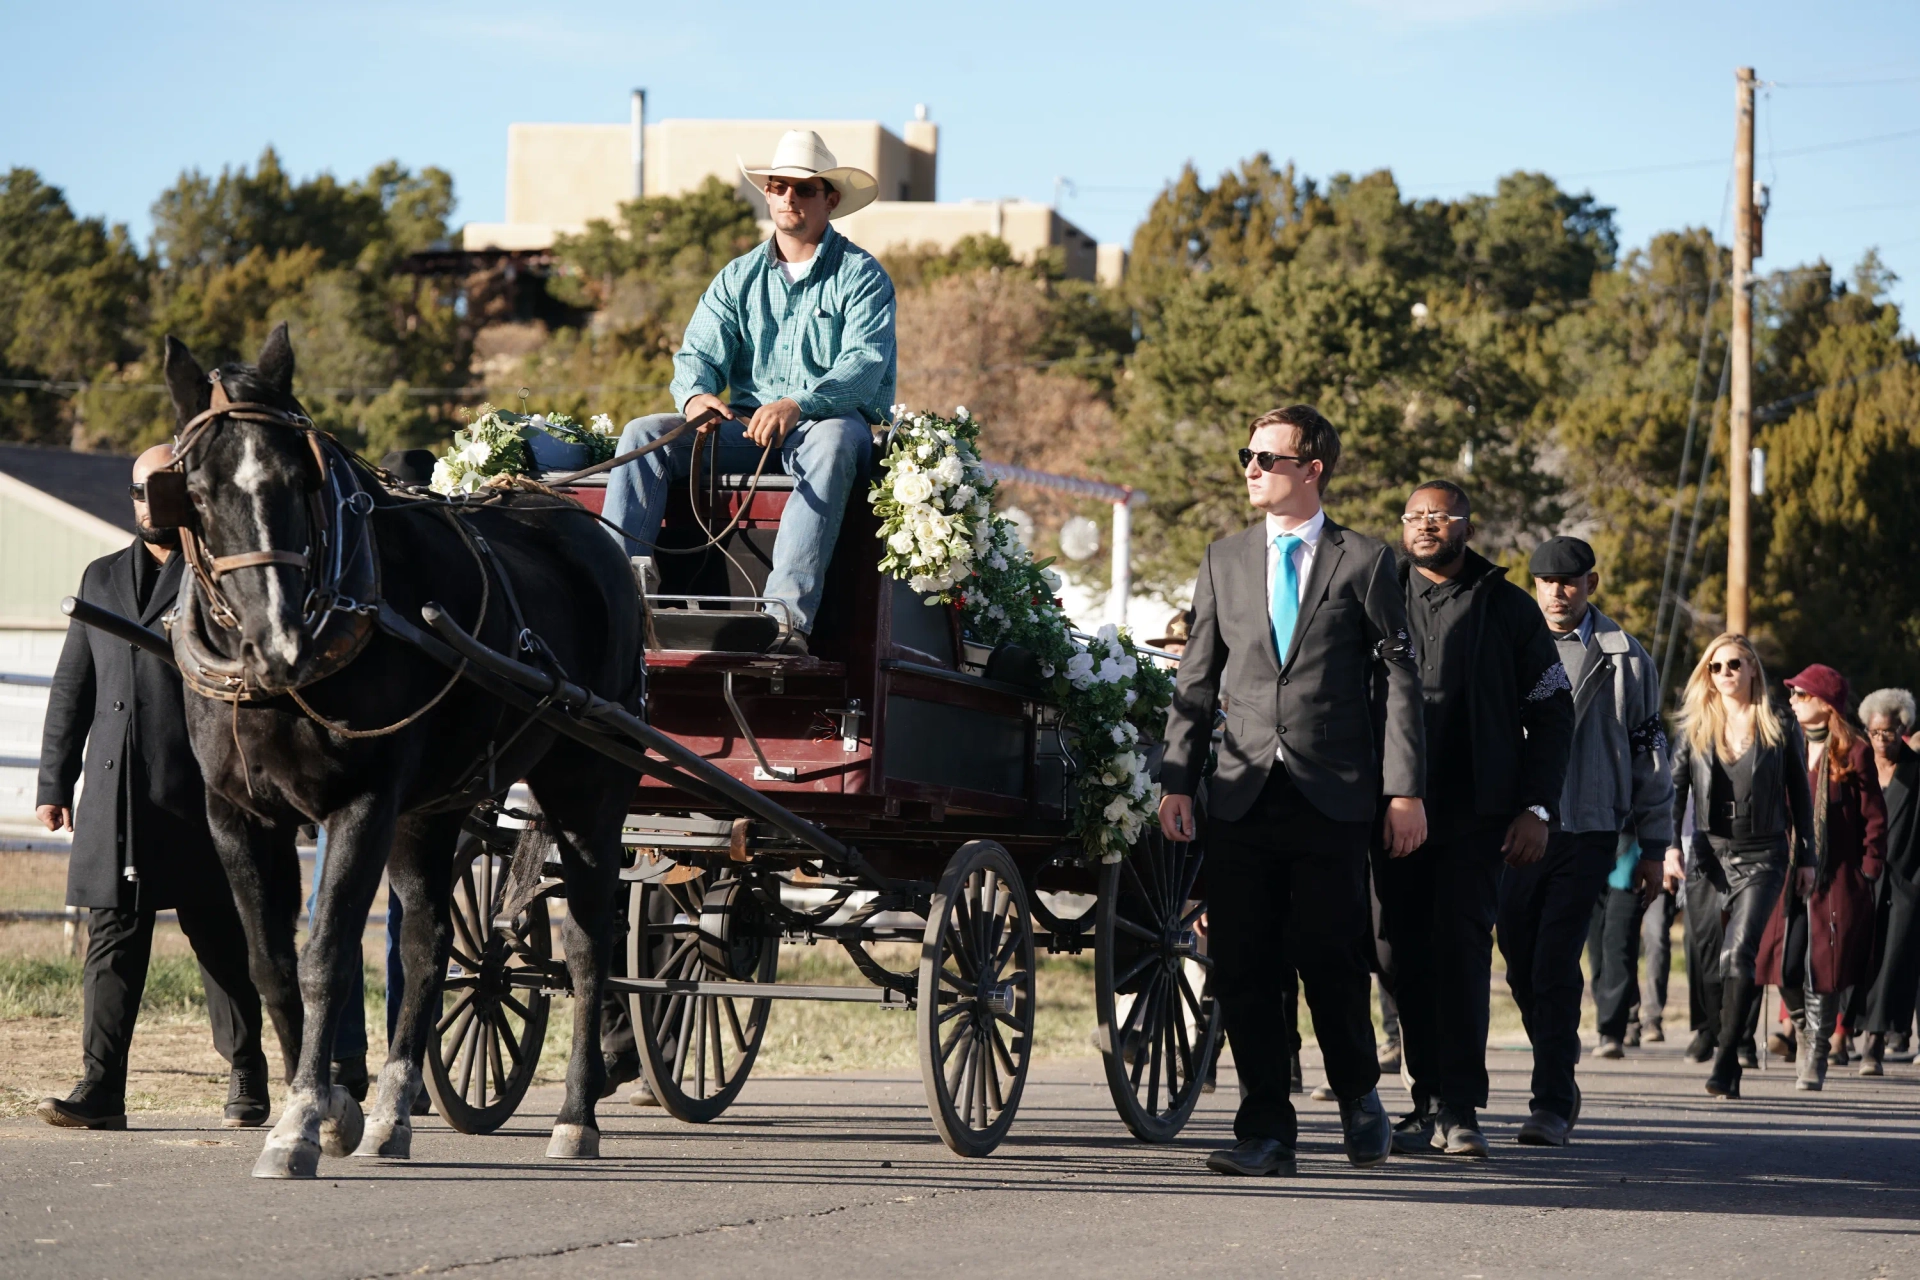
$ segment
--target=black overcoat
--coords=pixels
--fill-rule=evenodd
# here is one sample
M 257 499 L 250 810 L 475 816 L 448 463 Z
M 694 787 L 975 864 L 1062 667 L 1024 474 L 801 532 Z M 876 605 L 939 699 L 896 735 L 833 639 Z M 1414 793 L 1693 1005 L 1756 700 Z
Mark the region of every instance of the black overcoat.
M 181 680 L 174 667 L 126 642 L 76 622 L 70 626 L 52 685 L 44 727 L 37 803 L 72 807 L 77 783 L 85 775 L 76 813 L 66 901 L 70 906 L 155 910 L 201 901 L 208 892 L 229 893 L 208 829 L 204 783 L 188 737 Z M 84 600 L 158 630 L 160 618 L 178 597 L 183 561 L 176 552 L 163 567 L 143 609 L 136 604 L 135 558 L 151 555 L 138 540 L 127 549 L 94 561 L 84 572 L 78 594 Z M 137 873 L 137 881 L 124 875 L 130 865 Z

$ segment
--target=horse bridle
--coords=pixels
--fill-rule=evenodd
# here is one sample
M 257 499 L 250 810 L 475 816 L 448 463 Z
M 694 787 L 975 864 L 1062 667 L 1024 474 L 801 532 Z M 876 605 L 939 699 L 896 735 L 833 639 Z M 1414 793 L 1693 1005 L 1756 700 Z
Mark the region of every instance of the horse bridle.
M 211 622 L 227 631 L 238 630 L 239 618 L 218 585 L 222 578 L 238 570 L 283 565 L 301 571 L 307 589 L 302 606 L 302 629 L 319 641 L 337 614 L 349 615 L 349 625 L 321 653 L 322 668 L 312 679 L 339 669 L 356 656 L 369 638 L 379 599 L 378 565 L 367 520 L 375 499 L 361 484 L 342 446 L 304 415 L 259 402 L 229 400 L 217 370 L 208 376 L 214 387 L 210 407 L 185 423 L 175 441 L 173 463 L 147 477 L 147 500 L 152 525 L 179 529 L 182 552 Z M 228 419 L 284 426 L 302 434 L 313 456 L 319 480 L 308 495 L 310 536 L 319 544 L 301 552 L 268 548 L 210 557 L 196 530 L 198 519 L 186 492 L 192 454 L 218 424 Z M 194 663 L 218 684 L 202 690 L 224 698 L 246 698 L 255 694 L 241 674 L 219 659 L 196 633 L 192 616 L 185 619 L 189 639 L 203 661 Z M 343 590 L 349 576 L 357 579 L 352 585 L 365 601 Z

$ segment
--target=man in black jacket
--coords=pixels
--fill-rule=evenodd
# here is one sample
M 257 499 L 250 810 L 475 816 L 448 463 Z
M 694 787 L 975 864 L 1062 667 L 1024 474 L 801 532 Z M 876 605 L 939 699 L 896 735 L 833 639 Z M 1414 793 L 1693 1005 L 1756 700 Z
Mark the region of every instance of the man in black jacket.
M 1236 1146 L 1209 1156 L 1208 1167 L 1229 1176 L 1293 1171 L 1298 1120 L 1289 1097 L 1291 1045 L 1282 1014 L 1284 994 L 1298 972 L 1341 1115 L 1347 1156 L 1358 1167 L 1386 1160 L 1392 1135 L 1376 1089 L 1379 1070 L 1370 1012 L 1370 915 L 1364 877 L 1369 834 L 1384 812 L 1385 838 L 1400 852 L 1425 839 L 1418 676 L 1412 664 L 1392 554 L 1382 543 L 1328 520 L 1320 503 L 1340 455 L 1336 429 L 1311 406 L 1295 405 L 1256 418 L 1239 462 L 1260 523 L 1208 546 L 1196 578 L 1193 625 L 1168 716 L 1160 819 L 1169 840 L 1196 838 L 1194 795 L 1204 770 L 1217 708 L 1226 716 L 1217 769 L 1208 782 L 1207 866 L 1212 974 L 1244 1094 L 1235 1122 Z M 1368 709 L 1374 681 L 1384 681 L 1379 742 Z
M 268 1064 L 262 1049 L 261 1006 L 249 976 L 244 931 L 207 826 L 204 784 L 188 741 L 180 675 L 167 662 L 76 621 L 70 627 L 52 686 L 44 727 L 36 812 L 49 830 L 73 830 L 66 902 L 90 909 L 88 950 L 84 968 L 83 1080 L 67 1099 L 43 1099 L 37 1114 L 55 1126 L 123 1130 L 129 1048 L 146 978 L 156 911 L 172 907 L 200 962 L 216 1049 L 232 1064 L 226 1122 L 231 1127 L 260 1125 L 268 1117 Z M 136 459 L 130 491 L 140 536 L 129 548 L 89 564 L 77 593 L 81 599 L 154 628 L 179 594 L 182 572 L 176 532 L 149 525 L 143 484 L 150 473 L 171 461 L 171 447 L 161 444 Z M 75 812 L 74 790 L 84 774 L 85 783 Z
M 1428 840 L 1404 857 L 1376 848 L 1375 869 L 1383 935 L 1392 950 L 1392 990 L 1398 1005 L 1414 1109 L 1395 1126 L 1395 1150 L 1483 1157 L 1489 1153 L 1476 1113 L 1489 1100 L 1486 1064 L 1492 948 L 1502 862 L 1523 866 L 1542 857 L 1560 794 L 1575 720 L 1569 681 L 1540 612 L 1527 592 L 1508 581 L 1501 569 L 1467 547 L 1473 531 L 1468 495 L 1451 481 L 1435 480 L 1416 488 L 1404 508 L 1401 583 L 1422 677 L 1427 747 Z

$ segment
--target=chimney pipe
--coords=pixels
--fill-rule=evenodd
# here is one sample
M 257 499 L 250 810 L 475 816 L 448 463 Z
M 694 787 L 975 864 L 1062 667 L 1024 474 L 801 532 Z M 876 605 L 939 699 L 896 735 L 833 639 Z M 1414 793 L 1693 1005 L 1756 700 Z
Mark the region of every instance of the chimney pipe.
M 633 198 L 638 199 L 645 195 L 644 167 L 644 137 L 646 106 L 646 89 L 636 88 L 631 93 L 631 154 L 633 170 Z

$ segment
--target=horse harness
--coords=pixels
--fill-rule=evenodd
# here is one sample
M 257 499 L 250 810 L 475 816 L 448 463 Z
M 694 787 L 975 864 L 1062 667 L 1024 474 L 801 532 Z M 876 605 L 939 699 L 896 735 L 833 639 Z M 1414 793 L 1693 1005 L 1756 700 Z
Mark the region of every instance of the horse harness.
M 469 666 L 464 659 L 430 701 L 398 721 L 376 729 L 356 729 L 323 716 L 302 697 L 300 689 L 345 669 L 366 647 L 379 628 L 383 603 L 373 517 L 379 507 L 362 471 L 372 469 L 304 415 L 257 402 L 229 400 L 215 370 L 211 407 L 185 424 L 175 442 L 173 464 L 148 476 L 149 517 L 156 527 L 177 527 L 193 582 L 185 600 L 165 617 L 169 632 L 178 627 L 176 650 L 185 683 L 204 696 L 238 706 L 288 694 L 308 717 L 330 732 L 349 739 L 381 738 L 410 726 L 440 703 L 460 681 Z M 310 528 L 318 544 L 302 552 L 268 549 L 211 557 L 195 531 L 197 516 L 187 496 L 186 478 L 193 452 L 221 420 L 228 419 L 282 425 L 304 435 L 320 479 L 308 496 Z M 250 681 L 238 660 L 226 658 L 206 634 L 206 626 L 236 632 L 239 619 L 219 587 L 221 579 L 239 570 L 282 565 L 300 570 L 308 579 L 301 627 L 312 641 L 328 638 L 311 672 L 295 688 L 269 689 Z M 481 601 L 470 634 L 478 636 L 488 617 L 496 574 L 513 619 L 517 647 L 551 673 L 556 691 L 566 676 L 548 646 L 528 625 L 510 578 L 490 546 L 447 502 L 423 502 L 448 521 L 472 556 L 481 581 Z M 496 764 L 553 700 L 551 695 L 502 741 L 497 731 L 465 774 L 454 795 L 497 792 Z

